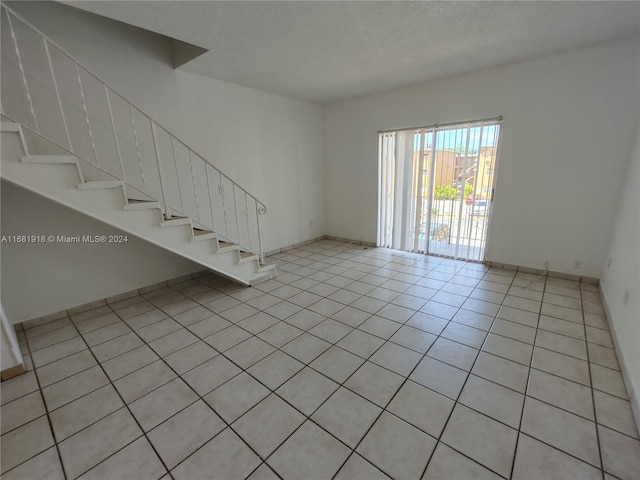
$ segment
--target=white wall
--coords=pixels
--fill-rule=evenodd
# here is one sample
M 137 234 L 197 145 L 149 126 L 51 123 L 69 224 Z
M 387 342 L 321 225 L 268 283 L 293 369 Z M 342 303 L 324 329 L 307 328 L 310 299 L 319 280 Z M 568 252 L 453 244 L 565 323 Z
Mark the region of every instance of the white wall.
M 268 213 L 262 218 L 264 250 L 268 251 L 325 234 L 325 193 L 322 130 L 322 109 L 319 105 L 295 100 L 179 71 L 172 70 L 171 43 L 167 38 L 53 2 L 11 2 L 11 6 L 123 94 L 169 129 L 226 174 L 267 205 Z
M 622 189 L 612 237 L 606 254 L 601 277 L 601 289 L 607 308 L 610 324 L 616 344 L 618 354 L 625 371 L 625 380 L 632 399 L 636 421 L 640 426 L 640 252 L 640 133 L 637 130 L 635 146 L 629 164 Z M 626 293 L 629 297 L 626 306 L 624 301 Z
M 449 78 L 332 105 L 325 109 L 325 161 L 327 165 L 327 234 L 369 241 L 376 241 L 377 205 L 377 131 L 471 120 L 504 115 L 503 140 L 489 243 L 486 254 L 487 260 L 539 268 L 549 259 L 551 270 L 595 277 L 599 275 L 617 206 L 618 191 L 623 178 L 638 116 L 639 66 L 638 39 L 574 51 Z M 572 268 L 574 260 L 582 260 L 583 266 L 579 271 Z
M 0 305 L 0 320 L 1 324 L 0 329 L 0 371 L 4 371 L 20 365 L 24 365 L 23 359 L 15 330 L 8 318 L 1 304 Z
M 177 277 L 202 270 L 201 266 L 130 235 L 126 244 L 39 243 L 33 244 L 2 243 L 1 264 L 2 304 L 11 322 L 16 323 L 46 315 Z M 125 233 L 105 224 L 3 181 L 1 188 L 1 202 L 2 236 L 19 235 L 120 235 Z

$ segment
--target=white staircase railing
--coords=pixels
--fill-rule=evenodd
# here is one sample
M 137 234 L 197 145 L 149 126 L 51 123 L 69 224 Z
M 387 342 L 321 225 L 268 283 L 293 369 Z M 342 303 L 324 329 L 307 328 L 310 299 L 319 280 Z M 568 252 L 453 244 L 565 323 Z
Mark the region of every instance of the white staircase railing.
M 2 4 L 1 52 L 2 56 L 1 101 L 2 115 L 22 125 L 37 141 L 39 136 L 80 159 L 84 177 L 93 180 L 122 180 L 128 198 L 160 202 L 166 218 L 189 217 L 197 228 L 214 232 L 221 240 L 239 245 L 242 250 L 259 255 L 262 264 L 263 255 L 259 217 L 266 212 L 266 206 L 152 118 L 128 100 L 8 6 Z

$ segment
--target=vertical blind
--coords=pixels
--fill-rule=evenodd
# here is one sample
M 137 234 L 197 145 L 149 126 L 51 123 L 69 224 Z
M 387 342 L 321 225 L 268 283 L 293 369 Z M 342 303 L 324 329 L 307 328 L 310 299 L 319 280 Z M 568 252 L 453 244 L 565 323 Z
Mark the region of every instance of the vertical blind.
M 378 246 L 477 261 L 483 261 L 493 195 L 501 125 L 501 118 L 441 126 L 436 126 L 379 133 L 379 179 Z

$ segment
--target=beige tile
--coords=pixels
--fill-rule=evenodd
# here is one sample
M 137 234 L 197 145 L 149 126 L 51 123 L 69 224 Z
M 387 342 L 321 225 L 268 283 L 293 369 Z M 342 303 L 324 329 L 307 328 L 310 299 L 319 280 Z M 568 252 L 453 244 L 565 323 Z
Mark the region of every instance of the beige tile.
M 141 397 L 176 377 L 176 375 L 163 361 L 156 361 L 114 382 L 114 385 L 126 403 L 130 403 Z
M 33 362 L 36 368 L 43 366 L 86 349 L 87 346 L 80 336 L 78 336 L 71 339 L 60 342 L 32 353 Z
M 56 448 L 50 448 L 2 475 L 3 480 L 64 480 L 65 478 Z
M 229 423 L 234 421 L 270 394 L 269 390 L 245 372 L 243 372 L 238 375 L 227 382 L 220 386 L 204 397 L 204 399 L 223 419 Z
M 487 334 L 486 331 L 478 329 L 452 321 L 448 325 L 441 334 L 443 337 L 474 348 L 479 349 L 482 345 Z
M 365 359 L 372 355 L 384 342 L 383 339 L 359 330 L 354 330 L 337 343 L 338 346 Z
M 424 480 L 474 479 L 483 480 L 498 480 L 502 478 L 484 467 L 452 449 L 443 443 L 439 443 L 422 478 Z
M 393 478 L 417 478 L 421 475 L 436 444 L 436 440 L 400 419 L 388 413 L 384 412 L 376 422 L 358 447 L 357 452 L 379 468 L 385 473 Z
M 125 322 L 118 322 L 105 327 L 100 328 L 84 334 L 83 337 L 86 343 L 91 347 L 105 342 L 121 336 L 132 331 Z
M 302 311 L 304 307 L 285 301 L 283 301 L 264 310 L 267 313 L 281 320 L 287 319 L 296 313 Z
M 388 480 L 390 478 L 372 464 L 361 457 L 360 455 L 353 453 L 334 478 L 336 480 L 349 480 L 356 479 L 379 480 Z
M 440 337 L 427 352 L 427 356 L 441 361 L 467 371 L 471 369 L 478 354 L 478 350 L 444 338 Z
M 59 319 L 52 321 L 44 323 L 44 324 L 29 328 L 26 329 L 25 332 L 27 338 L 31 339 L 44 334 L 55 331 L 62 328 L 72 325 L 71 321 L 68 317 L 64 317 Z
M 402 324 L 377 316 L 372 316 L 358 327 L 358 329 L 379 337 L 385 339 L 389 338 L 401 328 Z
M 246 480 L 279 480 L 279 477 L 273 471 L 266 463 L 262 463 Z
M 543 348 L 575 357 L 583 360 L 587 360 L 587 349 L 585 341 L 570 337 L 542 330 L 538 330 L 535 345 Z
M 251 337 L 250 333 L 234 325 L 232 325 L 204 339 L 204 341 L 220 352 L 225 352 L 238 344 Z
M 404 325 L 389 339 L 392 342 L 410 349 L 422 354 L 423 354 L 432 346 L 437 337 L 434 335 L 416 328 Z
M 434 335 L 439 335 L 449 322 L 449 320 L 447 320 L 421 312 L 417 312 L 406 322 L 406 326 L 410 326 L 416 328 Z
M 569 321 L 542 315 L 540 317 L 539 328 L 544 330 L 575 338 L 581 340 L 585 339 L 584 325 L 581 323 L 576 323 Z
M 364 361 L 363 359 L 346 351 L 334 346 L 321 355 L 310 364 L 311 367 L 335 381 L 342 384 L 351 374 L 353 374 Z
M 458 323 L 472 327 L 478 329 L 485 331 L 489 331 L 494 320 L 494 316 L 481 313 L 463 309 L 460 309 L 455 315 L 452 320 Z
M 19 427 L 45 414 L 46 413 L 41 394 L 37 391 L 26 395 L 2 406 L 2 414 L 0 418 L 1 430 L 2 435 Z
M 590 313 L 584 312 L 585 325 L 590 326 L 609 331 L 609 326 L 606 318 L 604 314 L 600 314 Z
M 324 321 L 326 317 L 324 315 L 304 309 L 286 318 L 286 322 L 302 330 L 307 331 L 313 328 Z
M 258 313 L 259 311 L 249 305 L 245 304 L 240 304 L 225 310 L 219 313 L 222 317 L 233 323 L 236 323 Z
M 147 432 L 197 400 L 197 396 L 193 391 L 185 382 L 177 378 L 129 404 L 129 409 L 145 432 Z
M 602 426 L 598 426 L 598 430 L 604 470 L 621 479 L 633 479 L 638 478 L 638 472 L 640 472 L 640 441 L 619 433 L 615 431 Z
M 576 358 L 551 351 L 537 347 L 535 346 L 532 363 L 532 367 L 585 385 L 590 386 L 589 366 L 587 362 Z
M 152 304 L 148 302 L 143 300 L 138 302 L 119 309 L 117 304 L 112 304 L 111 307 L 115 310 L 117 315 L 124 320 L 128 319 L 135 316 L 146 312 L 154 309 L 155 308 Z
M 416 382 L 448 397 L 453 399 L 457 399 L 467 377 L 467 372 L 429 357 L 425 357 L 417 366 L 409 378 Z
M 59 444 L 59 450 L 67 475 L 72 478 L 76 477 L 90 469 L 143 434 L 126 408 L 123 408 L 67 439 Z
M 252 337 L 239 344 L 225 352 L 225 355 L 235 363 L 244 369 L 248 368 L 275 350 L 272 346 L 256 337 Z
M 277 348 L 281 347 L 305 332 L 284 322 L 281 322 L 270 327 L 258 334 L 258 337 Z
M 122 354 L 103 363 L 102 367 L 112 381 L 114 381 L 127 375 L 160 359 L 147 345 L 143 345 L 128 352 Z
M 157 309 L 154 309 L 130 318 L 124 321 L 133 329 L 137 330 L 155 323 L 167 318 L 167 314 L 161 310 Z
M 387 408 L 387 410 L 436 438 L 440 436 L 451 411 L 454 406 L 454 402 L 448 398 L 411 381 L 407 381 L 400 389 Z
M 74 325 L 69 325 L 43 334 L 35 336 L 29 336 L 28 344 L 32 352 L 42 349 L 60 342 L 80 336 L 79 335 Z
M 352 448 L 354 449 L 383 410 L 379 407 L 341 386 L 312 416 L 311 419 L 333 435 Z
M 543 303 L 542 305 L 541 312 L 540 312 L 542 316 L 555 317 L 555 318 L 577 323 L 579 324 L 583 324 L 583 318 L 581 309 L 576 309 L 568 308 L 560 306 Z
M 589 358 L 590 362 L 604 366 L 610 368 L 618 370 L 620 369 L 618 363 L 615 351 L 614 349 L 591 343 L 587 343 L 588 350 L 589 354 Z
M 365 311 L 357 309 L 352 306 L 348 306 L 332 315 L 331 319 L 332 318 L 340 322 L 355 328 L 359 326 L 371 316 L 371 314 Z
M 224 422 L 203 401 L 197 401 L 164 422 L 148 433 L 148 438 L 169 469 L 173 468 L 225 428 Z
M 494 317 L 497 313 L 499 309 L 499 305 L 494 303 L 481 300 L 473 298 L 469 298 L 462 304 L 461 308 L 467 310 L 486 315 Z
M 241 372 L 241 369 L 224 357 L 220 355 L 185 373 L 182 377 L 200 396 L 205 395 Z
M 179 313 L 173 315 L 174 320 L 181 324 L 183 326 L 188 326 L 212 316 L 212 312 L 206 308 L 202 306 L 196 306 L 196 307 L 183 312 Z
M 323 375 L 308 367 L 297 373 L 297 374 L 278 389 L 276 393 L 299 410 L 306 415 L 311 415 L 339 386 L 338 384 Z
M 14 430 L 2 436 L 1 449 L 1 455 L 2 461 L 1 468 L 2 474 L 7 471 L 54 445 L 54 440 L 46 416 L 41 417 Z
M 264 312 L 261 311 L 256 314 L 245 319 L 237 323 L 236 325 L 250 332 L 250 333 L 257 334 L 278 323 L 280 320 Z M 225 320 L 221 318 L 221 319 L 230 324 L 230 323 Z
M 273 394 L 266 398 L 252 409 L 233 423 L 233 428 L 261 457 L 265 458 L 278 448 L 281 443 L 304 421 L 305 417 L 277 396 Z
M 518 430 L 520 422 L 524 400 L 524 396 L 521 394 L 512 390 L 474 375 L 470 375 L 467 381 L 460 397 L 459 402 L 473 409 L 505 424 Z
M 385 407 L 389 402 L 404 380 L 404 377 L 383 368 L 370 362 L 366 362 L 345 382 L 345 386 L 350 389 L 381 407 Z
M 102 370 L 98 365 L 45 388 L 41 391 L 47 404 L 48 411 L 52 411 L 82 396 L 108 384 L 109 380 Z
M 600 345 L 605 347 L 614 348 L 613 342 L 610 334 L 608 331 L 593 327 L 589 326 L 585 327 L 586 332 L 587 340 L 592 343 Z
M 24 396 L 38 390 L 38 383 L 36 377 L 35 372 L 31 371 L 4 381 L 0 383 L 0 396 L 2 405 Z
M 348 456 L 350 452 L 348 448 L 310 421 L 306 421 L 268 460 L 268 464 L 283 478 L 330 478 L 334 476 Z
M 611 369 L 595 364 L 590 364 L 591 373 L 591 377 L 594 389 L 596 389 L 624 399 L 628 399 L 628 397 L 622 376 L 619 371 Z
M 123 407 L 123 403 L 112 385 L 107 385 L 76 400 L 50 413 L 50 419 L 57 441 L 61 442 L 65 439 Z
M 522 423 L 521 432 L 533 437 L 595 466 L 600 469 L 600 459 L 595 424 L 583 418 L 534 399 L 527 396 Z
M 595 390 L 593 395 L 598 423 L 609 428 L 633 437 L 638 439 L 638 432 L 636 428 L 630 403 L 629 401 Z
M 57 361 L 44 366 L 37 369 L 37 375 L 41 386 L 44 387 L 87 369 L 98 364 L 89 350 L 84 350 L 78 353 Z
M 502 305 L 496 317 L 499 318 L 523 325 L 535 328 L 538 326 L 538 322 L 539 314 L 536 312 L 531 312 L 507 306 Z
M 512 479 L 517 480 L 562 479 L 574 479 L 597 480 L 603 477 L 600 470 L 569 455 L 534 439 L 526 435 L 521 434 L 519 438 Z
M 166 318 L 151 325 L 141 328 L 136 331 L 137 335 L 141 337 L 147 343 L 183 328 L 180 324 L 171 318 Z
M 458 404 L 452 413 L 441 439 L 444 443 L 454 448 L 477 462 L 506 477 L 510 475 L 517 438 L 517 431 L 493 420 L 462 405 Z M 490 438 L 490 442 L 485 441 Z
M 353 327 L 350 327 L 344 324 L 328 318 L 308 331 L 309 333 L 322 339 L 330 343 L 336 343 L 353 330 Z
M 530 375 L 529 383 L 527 394 L 532 397 L 586 418 L 592 421 L 595 420 L 591 389 L 582 385 L 538 370 L 532 369 Z
M 158 479 L 166 473 L 166 470 L 146 438 L 139 438 L 130 444 L 90 470 L 80 477 L 81 480 L 101 480 L 109 478 L 116 479 L 120 478 L 151 479 Z
M 224 329 L 232 325 L 230 322 L 217 315 L 210 313 L 210 316 L 187 326 L 186 328 L 200 338 L 204 338 Z
M 408 376 L 422 358 L 423 355 L 414 351 L 393 343 L 387 342 L 370 357 L 369 361 L 377 364 L 400 375 Z
M 181 329 L 159 338 L 149 343 L 149 345 L 159 356 L 164 357 L 194 343 L 199 340 L 193 333 L 186 329 Z
M 533 346 L 528 344 L 504 337 L 493 334 L 489 334 L 485 343 L 482 348 L 482 350 L 518 363 L 528 366 L 530 365 L 533 348 Z
M 247 372 L 256 378 L 270 389 L 275 390 L 299 371 L 304 368 L 303 364 L 292 357 L 282 352 L 277 350 L 265 358 L 248 369 Z
M 129 351 L 141 346 L 144 342 L 133 332 L 124 335 L 91 348 L 93 353 L 99 362 L 103 363 L 121 354 Z
M 98 307 L 71 315 L 73 322 L 77 324 L 84 321 L 95 317 L 101 315 L 112 312 L 111 308 L 105 305 Z
M 515 308 L 533 313 L 539 313 L 541 308 L 541 302 L 507 294 L 503 302 L 503 306 Z
M 211 359 L 218 355 L 217 351 L 203 341 L 198 341 L 190 345 L 171 354 L 164 358 L 165 362 L 180 375 L 181 375 Z
M 530 344 L 533 344 L 536 337 L 536 329 L 510 321 L 497 318 L 494 323 L 491 329 L 492 333 Z
M 237 479 L 247 477 L 254 469 L 260 465 L 261 461 L 251 450 L 232 430 L 227 428 L 215 437 L 174 469 L 171 473 L 174 480 L 189 480 L 209 477 L 213 471 L 220 479 Z

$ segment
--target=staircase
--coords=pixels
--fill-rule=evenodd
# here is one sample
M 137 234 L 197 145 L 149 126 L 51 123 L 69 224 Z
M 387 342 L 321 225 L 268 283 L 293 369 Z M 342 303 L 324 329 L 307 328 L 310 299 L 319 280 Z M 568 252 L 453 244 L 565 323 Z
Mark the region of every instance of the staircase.
M 10 182 L 177 254 L 246 286 L 275 272 L 275 265 L 264 265 L 259 219 L 266 213 L 265 205 L 222 173 L 208 161 L 129 101 L 7 6 L 2 5 L 2 169 L 1 180 Z

